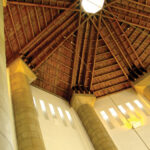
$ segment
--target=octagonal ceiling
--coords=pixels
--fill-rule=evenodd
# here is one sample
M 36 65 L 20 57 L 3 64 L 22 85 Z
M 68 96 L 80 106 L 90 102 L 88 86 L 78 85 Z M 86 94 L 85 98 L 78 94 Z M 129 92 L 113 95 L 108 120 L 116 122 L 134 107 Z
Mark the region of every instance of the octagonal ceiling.
M 7 54 L 7 65 L 20 56 L 36 74 L 37 78 L 33 85 L 55 94 L 69 100 L 71 95 L 72 88 L 80 92 L 84 91 L 86 92 L 93 91 L 96 96 L 99 97 L 119 91 L 130 87 L 132 82 L 133 82 L 149 70 L 150 60 L 150 0 L 107 0 L 102 10 L 94 15 L 85 13 L 80 6 L 80 0 L 20 0 L 12 0 L 8 2 L 7 6 L 4 10 L 5 24 L 6 50 Z

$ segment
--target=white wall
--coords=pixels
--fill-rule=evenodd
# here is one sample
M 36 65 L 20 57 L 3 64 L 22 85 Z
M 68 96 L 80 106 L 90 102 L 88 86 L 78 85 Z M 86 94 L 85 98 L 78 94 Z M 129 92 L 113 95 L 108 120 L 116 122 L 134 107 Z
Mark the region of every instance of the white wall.
M 136 93 L 133 89 L 129 89 L 118 93 L 103 97 L 98 99 L 95 104 L 95 108 L 100 118 L 110 135 L 114 141 L 118 148 L 118 150 L 146 150 L 150 149 L 150 107 L 149 103 L 145 98 L 141 96 L 136 94 Z M 137 119 L 136 124 L 138 123 L 142 123 L 142 125 L 134 129 L 131 125 L 131 118 L 135 118 L 133 120 Z M 129 115 L 129 118 L 125 118 L 125 117 L 118 108 L 118 105 L 122 105 L 125 110 L 126 110 L 126 114 Z M 114 109 L 117 113 L 118 117 L 117 115 L 118 120 L 110 114 L 109 108 L 114 108 Z M 139 108 L 134 102 L 137 98 L 141 103 L 143 105 L 144 111 Z M 100 114 L 101 111 L 105 111 L 109 118 L 105 120 Z M 128 102 L 135 108 L 132 112 L 126 105 L 127 101 Z M 111 122 L 112 126 L 109 126 Z M 145 110 L 147 114 L 144 112 Z
M 12 113 L 10 109 L 10 104 L 11 102 L 8 95 L 8 88 L 7 79 L 6 62 L 6 56 L 5 45 L 4 28 L 4 24 L 3 7 L 3 0 L 0 0 L 0 150 L 14 150 L 14 145 L 12 137 L 13 137 L 12 124 L 12 119 L 11 121 L 12 115 Z
M 31 87 L 32 91 L 32 93 L 36 101 L 36 106 L 38 114 L 40 125 L 46 148 L 46 150 L 94 150 L 94 149 L 82 125 L 77 115 L 73 109 L 69 106 L 68 102 L 65 101 L 58 97 L 43 91 L 37 88 L 33 87 Z M 57 117 L 53 117 L 50 111 L 49 106 L 48 104 L 52 104 L 54 107 L 55 112 Z M 46 114 L 43 114 L 40 103 L 40 100 L 43 100 L 45 104 L 46 108 Z M 61 107 L 64 116 L 64 120 L 62 120 L 57 109 L 57 107 Z M 73 122 L 72 120 L 72 124 L 67 117 L 65 110 L 69 111 L 71 115 Z

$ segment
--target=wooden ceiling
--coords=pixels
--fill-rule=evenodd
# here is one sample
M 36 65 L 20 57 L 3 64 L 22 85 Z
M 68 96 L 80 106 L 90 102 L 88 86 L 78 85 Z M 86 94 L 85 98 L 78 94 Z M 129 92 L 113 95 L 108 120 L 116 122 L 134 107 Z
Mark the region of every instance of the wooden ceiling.
M 144 74 L 143 73 L 149 70 L 150 62 L 150 0 L 106 0 L 103 10 L 94 15 L 85 13 L 80 6 L 80 0 L 12 0 L 7 2 L 7 7 L 4 9 L 5 23 L 6 50 L 7 54 L 7 65 L 20 56 L 37 75 L 37 80 L 32 84 L 34 85 L 69 100 L 72 87 L 79 90 L 79 92 L 92 90 L 97 97 L 98 97 L 122 90 L 130 87 L 132 82 Z

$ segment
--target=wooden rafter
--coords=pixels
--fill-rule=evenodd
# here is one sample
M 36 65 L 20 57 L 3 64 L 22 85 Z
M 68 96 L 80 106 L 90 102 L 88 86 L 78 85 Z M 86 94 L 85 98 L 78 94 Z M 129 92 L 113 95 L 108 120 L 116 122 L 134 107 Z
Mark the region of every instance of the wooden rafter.
M 143 29 L 148 30 L 150 31 L 150 27 L 145 27 L 147 26 L 140 25 L 136 23 L 130 22 L 124 19 L 118 17 L 118 16 L 114 14 L 112 15 L 116 17 L 119 22 L 122 22 L 128 24 L 132 26 L 138 27 Z M 102 15 L 104 18 L 108 18 L 112 20 L 116 20 L 114 18 L 108 15 L 107 14 L 107 13 L 111 15 L 113 14 L 109 12 L 108 10 L 104 9 L 104 12 L 106 12 L 106 14 L 102 14 Z M 132 19 L 130 16 L 131 20 L 132 20 Z M 128 17 L 129 17 L 129 16 L 128 15 Z
M 77 27 L 73 29 L 65 39 L 60 42 L 57 46 L 57 47 L 52 50 L 50 50 L 43 60 L 38 63 L 34 69 L 35 70 L 41 65 L 54 53 L 66 40 L 73 34 L 75 33 L 73 32 L 76 32 L 80 26 L 75 26 Z M 84 24 L 89 18 L 87 18 L 84 20 L 83 21 L 80 25 Z
M 149 22 L 150 18 L 148 14 L 150 11 L 150 4 L 148 1 L 138 0 L 114 0 L 106 1 L 102 10 L 94 15 L 90 16 L 81 9 L 79 0 L 69 1 L 71 0 L 56 0 L 58 1 L 50 0 L 26 0 L 22 1 L 16 0 L 8 0 L 8 6 L 6 7 L 4 12 L 6 29 L 5 33 L 6 39 L 7 63 L 9 64 L 17 57 L 21 57 L 27 64 L 37 75 L 38 79 L 33 84 L 69 100 L 72 92 L 71 88 L 75 87 L 84 93 L 83 87 L 87 89 L 92 90 L 97 97 L 112 93 L 130 87 L 130 80 L 135 80 L 142 75 L 138 73 L 137 70 L 143 73 L 145 68 L 149 68 L 150 63 L 149 38 L 150 26 Z M 21 48 L 19 48 L 17 37 L 18 37 Z M 11 14 L 9 13 L 8 7 L 10 8 Z M 124 52 L 124 56 L 120 53 Z
M 115 59 L 119 66 L 126 78 L 128 81 L 128 76 L 126 72 L 121 64 L 117 58 L 113 50 L 103 35 L 103 32 L 102 34 L 101 30 L 98 29 L 98 28 L 92 19 L 90 20 L 93 22 L 94 26 L 97 30 L 98 32 L 101 36 L 105 42 L 112 55 Z M 94 18 L 95 18 L 95 17 L 94 16 Z
M 140 64 L 144 69 L 144 66 L 142 62 L 137 54 L 136 50 L 135 50 L 130 41 L 126 34 L 123 30 L 121 26 L 117 20 L 116 18 L 116 20 L 117 24 L 122 32 L 125 38 L 132 50 Z
M 109 7 L 113 8 L 126 12 L 130 13 L 143 17 L 150 19 L 150 16 L 142 13 L 141 13 L 131 10 L 120 7 L 116 6 L 114 6 L 113 5 Z
M 127 0 L 127 1 L 137 5 L 139 5 L 150 9 L 150 6 L 148 5 L 142 4 L 144 3 L 137 2 L 133 0 Z
M 129 67 L 130 68 L 132 68 L 131 64 L 130 64 L 125 55 L 123 51 L 122 50 L 122 49 L 115 38 L 110 29 L 106 23 L 104 19 L 102 19 L 102 20 L 110 34 L 115 43 L 119 50 L 126 63 Z
M 34 47 L 35 44 L 36 46 L 38 42 L 42 40 L 43 36 L 49 32 L 53 32 L 50 30 L 52 30 L 55 28 L 56 24 L 58 24 L 60 20 L 64 19 L 64 17 L 68 17 L 70 15 L 67 15 L 71 13 L 69 12 L 67 10 L 62 13 L 55 19 L 46 27 L 37 35 L 28 43 L 26 44 L 24 48 L 20 50 L 20 54 L 24 54 L 29 51 L 32 47 Z M 72 5 L 71 4 L 69 8 L 71 8 L 75 6 L 76 6 L 77 2 L 76 0 Z
M 90 26 L 88 21 L 87 20 L 85 27 L 84 36 L 82 40 L 83 40 L 82 46 L 82 50 L 80 51 L 82 51 L 81 55 L 81 59 L 79 67 L 79 72 L 78 85 L 84 85 L 84 82 L 85 78 L 84 77 L 85 71 L 82 70 L 86 67 L 86 64 L 84 60 L 85 60 L 85 52 L 88 50 L 86 48 L 88 43 L 87 42 L 89 31 Z
M 120 0 L 115 0 L 111 2 L 106 4 L 107 5 L 103 7 L 106 8 L 118 2 Z
M 46 48 L 44 48 L 42 52 L 44 52 L 44 49 L 51 47 L 49 45 L 51 45 L 56 42 L 56 39 L 54 38 L 57 38 L 61 35 L 63 35 L 62 29 L 62 27 L 64 32 L 65 31 L 66 33 L 66 28 L 63 28 L 66 27 L 66 23 L 67 25 L 71 23 L 69 22 L 72 22 L 77 15 L 77 13 L 75 13 L 71 15 L 67 20 L 68 21 L 62 22 L 63 23 L 59 26 L 58 27 L 57 29 L 56 29 L 50 34 L 42 41 L 41 41 L 39 45 L 35 46 L 37 47 L 35 48 L 31 51 L 30 52 L 26 57 L 28 58 L 34 55 L 38 50 L 40 48 L 45 45 L 46 45 L 46 43 L 50 41 L 50 44 L 46 46 Z M 59 35 L 56 34 L 60 33 L 59 34 Z
M 92 90 L 92 86 L 94 74 L 95 65 L 96 61 L 95 63 L 96 59 L 96 52 L 98 45 L 99 32 L 101 23 L 101 12 L 100 15 L 98 19 L 98 27 L 96 28 L 96 25 L 94 25 L 96 29 L 96 30 L 98 30 L 97 34 L 95 47 L 94 54 L 93 64 L 91 76 L 90 86 L 90 90 Z M 95 21 L 91 22 L 94 23 L 94 22 Z
M 76 47 L 74 57 L 73 69 L 72 74 L 71 88 L 75 86 L 77 82 L 78 67 L 80 58 L 80 53 L 82 41 L 81 39 L 82 39 L 83 26 L 84 25 L 80 26 L 77 32 L 76 45 Z M 80 18 L 79 19 L 80 21 Z

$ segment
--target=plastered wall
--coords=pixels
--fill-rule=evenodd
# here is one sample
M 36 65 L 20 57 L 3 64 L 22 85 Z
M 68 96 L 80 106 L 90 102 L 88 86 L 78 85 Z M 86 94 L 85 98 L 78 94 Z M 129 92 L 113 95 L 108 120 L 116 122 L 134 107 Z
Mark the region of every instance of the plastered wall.
M 4 30 L 4 24 L 3 7 L 3 0 L 0 0 L 0 150 L 16 150 L 14 145 L 13 136 L 14 138 L 13 131 L 13 126 L 12 128 L 13 123 L 12 119 L 11 119 L 13 115 L 11 109 L 11 103 L 10 98 L 8 95 L 8 87 L 6 67 L 5 43 Z
M 77 115 L 73 109 L 69 106 L 68 102 L 65 101 L 58 97 L 43 91 L 37 88 L 33 87 L 31 87 L 33 96 L 34 96 L 35 100 L 35 106 L 37 110 L 39 120 L 44 141 L 47 150 L 94 150 L 94 149 L 82 125 Z M 53 116 L 50 110 L 49 105 L 50 104 L 52 104 L 55 112 L 55 116 Z M 46 110 L 45 112 L 42 110 L 40 100 L 43 100 Z M 64 119 L 62 119 L 60 113 L 59 115 L 58 107 L 61 109 L 64 117 Z M 66 112 L 67 110 L 70 114 L 72 119 L 70 122 L 67 116 Z
M 149 101 L 145 100 L 147 99 L 141 96 L 142 95 L 137 95 L 135 91 L 133 89 L 130 89 L 107 96 L 97 99 L 96 103 L 95 104 L 95 108 L 99 116 L 110 135 L 114 141 L 118 148 L 118 150 L 146 150 L 150 149 L 150 108 Z M 108 109 L 113 108 L 117 114 L 117 117 L 114 117 Z M 142 105 L 142 109 L 137 106 L 134 101 L 136 100 L 140 100 L 139 101 Z M 126 113 L 124 114 L 122 113 L 118 107 L 120 105 L 125 109 Z M 130 103 L 133 106 L 134 110 L 131 110 L 128 108 L 126 103 Z M 104 117 L 99 113 L 103 111 L 108 115 Z

